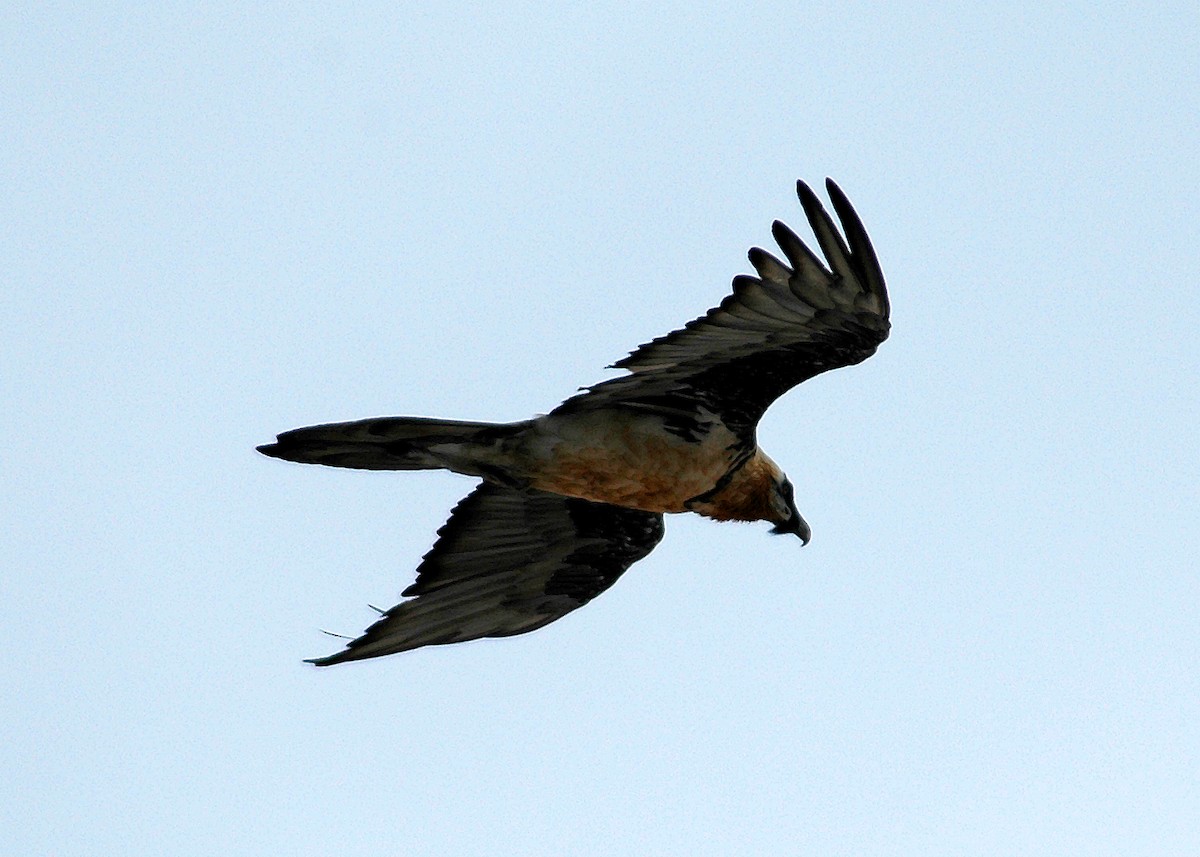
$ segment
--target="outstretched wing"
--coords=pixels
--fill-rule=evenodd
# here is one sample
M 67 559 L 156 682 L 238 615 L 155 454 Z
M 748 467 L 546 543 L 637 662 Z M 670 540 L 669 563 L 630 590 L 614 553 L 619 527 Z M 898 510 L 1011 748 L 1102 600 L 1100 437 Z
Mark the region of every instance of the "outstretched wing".
M 797 186 L 798 197 L 827 262 L 826 266 L 787 226 L 776 220 L 772 231 L 788 263 L 757 247 L 748 256 L 759 276 L 736 276 L 732 293 L 717 307 L 682 328 L 640 347 L 613 366 L 632 373 L 597 385 L 559 406 L 564 411 L 623 405 L 656 409 L 682 417 L 702 406 L 720 416 L 731 428 L 750 434 L 769 405 L 790 388 L 822 372 L 860 362 L 872 354 L 889 333 L 889 304 L 883 275 L 865 229 L 843 192 L 829 179 L 826 186 L 845 233 L 844 239 L 812 190 L 801 181 Z
M 521 634 L 550 623 L 591 600 L 613 584 L 630 565 L 648 554 L 663 537 L 663 516 L 534 490 L 519 490 L 484 482 L 455 507 L 432 549 L 423 558 L 416 581 L 401 594 L 413 597 L 391 608 L 361 636 L 349 642 L 343 652 L 310 661 L 321 666 L 401 652 L 423 646 Z

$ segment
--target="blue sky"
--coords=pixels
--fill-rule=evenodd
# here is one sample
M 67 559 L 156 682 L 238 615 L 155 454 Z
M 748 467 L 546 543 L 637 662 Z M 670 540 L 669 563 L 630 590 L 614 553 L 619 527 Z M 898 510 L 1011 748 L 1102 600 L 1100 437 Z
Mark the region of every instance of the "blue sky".
M 1 20 L 0 219 L 7 287 L 0 292 L 3 411 L 0 619 L 9 639 L 1 670 L 0 821 L 13 854 L 1168 854 L 1200 846 L 1200 605 L 1196 426 L 1200 19 L 1189 3 L 1102 10 L 1092 4 L 842 4 L 441 6 L 410 12 L 392 4 L 7 7 Z M 588 607 L 530 636 L 438 648 L 321 671 L 300 662 L 338 647 L 317 629 L 356 633 L 397 596 L 469 479 L 442 473 L 379 474 L 283 465 L 252 452 L 281 429 L 389 413 L 510 421 L 548 410 L 629 350 L 715 305 L 776 217 L 802 227 L 794 181 L 840 182 L 868 225 L 892 289 L 893 336 L 869 362 L 807 382 L 768 412 L 759 439 L 792 478 L 814 542 L 767 538 L 766 527 L 671 517 L 663 545 Z

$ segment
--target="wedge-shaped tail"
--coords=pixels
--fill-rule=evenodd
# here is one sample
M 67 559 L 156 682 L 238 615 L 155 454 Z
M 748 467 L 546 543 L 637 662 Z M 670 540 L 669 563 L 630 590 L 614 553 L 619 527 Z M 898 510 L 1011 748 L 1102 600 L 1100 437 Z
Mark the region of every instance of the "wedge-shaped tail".
M 350 422 L 327 424 L 296 429 L 279 434 L 276 442 L 258 447 L 258 451 L 269 456 L 290 461 L 348 468 L 374 470 L 401 470 L 448 469 L 471 475 L 498 477 L 487 461 L 497 458 L 494 452 L 498 446 L 521 431 L 527 423 L 499 424 L 441 420 L 413 417 L 381 417 Z

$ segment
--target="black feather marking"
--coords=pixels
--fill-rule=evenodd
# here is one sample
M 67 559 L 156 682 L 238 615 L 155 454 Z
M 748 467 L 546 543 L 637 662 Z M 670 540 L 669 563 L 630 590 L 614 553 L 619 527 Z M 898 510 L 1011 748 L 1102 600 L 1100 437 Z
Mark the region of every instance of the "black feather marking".
M 481 637 L 511 636 L 539 628 L 578 608 L 612 585 L 631 564 L 648 554 L 663 536 L 663 516 L 536 491 L 516 491 L 484 483 L 459 503 L 439 533 L 439 539 L 423 560 L 417 582 L 404 593 L 414 597 L 391 608 L 340 653 L 310 661 L 322 666 Z
M 832 333 L 821 340 L 753 354 L 707 368 L 690 378 L 688 384 L 692 389 L 692 396 L 701 399 L 720 416 L 725 424 L 738 434 L 751 434 L 767 407 L 778 397 L 796 385 L 830 369 L 858 363 L 873 353 L 877 347 L 873 336 L 845 336 Z
M 880 264 L 865 228 L 846 195 L 832 179 L 826 179 L 826 186 L 835 211 L 842 223 L 850 247 L 852 263 L 866 290 L 877 295 L 881 300 L 885 315 L 889 309 L 885 284 Z
M 801 239 L 785 224 L 779 220 L 775 220 L 772 225 L 772 235 L 799 277 L 806 279 L 820 281 L 826 279 L 831 275 L 829 271 Z
M 692 415 L 710 411 L 746 440 L 752 440 L 756 423 L 771 403 L 790 388 L 822 372 L 860 362 L 873 353 L 890 331 L 886 290 L 876 257 L 862 225 L 839 188 L 831 184 L 830 197 L 845 229 L 848 245 L 811 189 L 801 181 L 796 190 L 817 240 L 828 259 L 828 268 L 783 222 L 775 221 L 772 230 L 793 271 L 770 254 L 755 247 L 748 256 L 762 278 L 740 275 L 734 278 L 733 291 L 714 308 L 675 331 L 649 341 L 613 365 L 632 374 L 600 383 L 563 403 L 554 414 L 624 406 L 658 408 L 661 412 L 687 415 L 671 427 L 682 437 L 700 437 L 700 426 L 688 425 Z
M 635 562 L 646 556 L 660 542 L 664 532 L 662 515 L 570 498 L 566 503 L 569 515 L 583 544 L 566 558 L 562 567 L 546 582 L 545 593 L 550 596 L 566 596 L 583 604 L 608 588 Z
M 797 190 L 800 201 L 819 244 L 834 273 L 841 274 L 850 268 L 849 260 L 850 252 L 840 234 L 815 193 L 803 181 L 797 181 Z

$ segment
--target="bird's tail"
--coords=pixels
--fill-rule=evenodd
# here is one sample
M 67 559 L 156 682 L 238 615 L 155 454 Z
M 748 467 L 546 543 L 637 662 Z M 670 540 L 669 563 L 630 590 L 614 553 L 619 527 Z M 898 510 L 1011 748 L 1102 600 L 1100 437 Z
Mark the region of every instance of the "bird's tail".
M 300 428 L 279 434 L 275 443 L 257 447 L 262 454 L 290 461 L 369 470 L 405 470 L 446 469 L 503 482 L 513 481 L 505 467 L 505 442 L 517 436 L 529 424 L 525 422 L 502 424 L 440 420 L 414 417 L 386 417 Z

